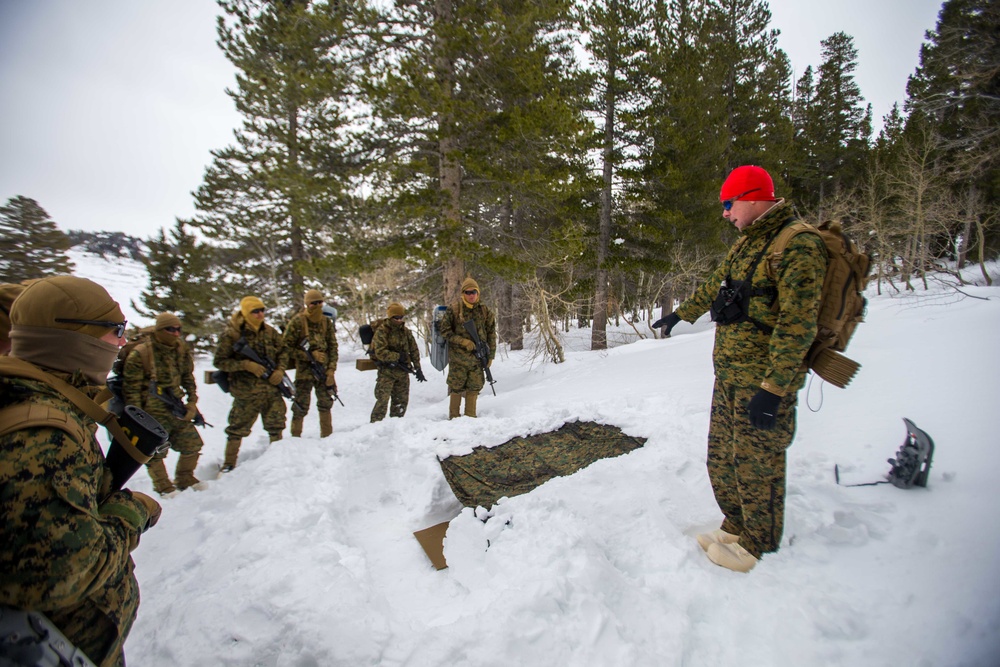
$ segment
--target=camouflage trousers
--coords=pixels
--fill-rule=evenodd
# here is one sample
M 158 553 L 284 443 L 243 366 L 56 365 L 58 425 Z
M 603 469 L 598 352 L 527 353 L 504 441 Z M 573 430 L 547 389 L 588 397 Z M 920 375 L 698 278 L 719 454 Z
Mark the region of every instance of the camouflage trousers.
M 370 419 L 372 423 L 380 421 L 385 417 L 388 408 L 391 417 L 403 417 L 408 405 L 408 397 L 410 382 L 408 373 L 394 369 L 380 369 L 374 390 L 376 401 L 372 411 Z
M 721 530 L 740 536 L 739 544 L 758 559 L 765 553 L 778 551 L 783 531 L 785 494 L 786 450 L 792 441 L 795 429 L 797 394 L 793 393 L 781 399 L 776 416 L 777 424 L 775 430 L 759 430 L 751 424 L 748 415 L 748 403 L 758 388 L 735 385 L 716 379 L 713 394 L 708 441 L 707 468 L 717 503 L 725 518 Z
M 447 385 L 451 393 L 462 393 L 467 391 L 478 392 L 482 390 L 485 384 L 485 374 L 479 361 L 470 353 L 459 353 L 452 351 L 449 356 L 449 370 L 447 378 Z
M 203 446 L 203 441 L 200 434 L 193 423 L 184 421 L 175 417 L 168 410 L 154 409 L 146 410 L 169 434 L 170 449 L 182 454 L 195 454 L 200 452 Z M 168 454 L 166 451 L 161 454 L 154 456 L 154 459 L 164 460 Z
M 315 389 L 317 409 L 321 412 L 328 412 L 332 409 L 333 399 L 330 390 L 324 384 L 317 382 L 310 370 L 300 372 L 296 370 L 294 386 L 295 394 L 291 409 L 293 417 L 303 417 L 309 412 L 312 394 Z
M 272 436 L 279 436 L 284 430 L 286 418 L 286 406 L 283 398 L 277 388 L 265 383 L 261 383 L 251 391 L 241 396 L 234 395 L 234 400 L 228 418 L 228 425 L 225 432 L 230 439 L 240 439 L 248 436 L 258 416 L 260 416 L 265 430 Z

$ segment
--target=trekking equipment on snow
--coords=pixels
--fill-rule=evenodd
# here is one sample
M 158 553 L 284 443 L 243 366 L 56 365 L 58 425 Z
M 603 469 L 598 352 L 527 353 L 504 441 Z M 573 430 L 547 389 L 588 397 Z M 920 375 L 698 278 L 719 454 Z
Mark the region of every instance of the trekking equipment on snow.
M 847 487 L 876 485 L 890 483 L 898 488 L 907 489 L 915 486 L 926 487 L 935 446 L 932 438 L 924 431 L 916 426 L 911 420 L 904 418 L 904 423 L 907 429 L 907 434 L 895 457 L 887 460 L 891 467 L 884 480 L 866 483 L 842 485 Z M 840 484 L 839 467 L 835 465 L 835 477 L 837 484 Z
M 439 305 L 434 308 L 431 329 L 432 335 L 430 353 L 430 363 L 437 371 L 443 371 L 448 363 L 448 341 L 441 335 L 440 328 L 440 323 L 444 315 L 447 311 L 447 307 L 443 305 Z

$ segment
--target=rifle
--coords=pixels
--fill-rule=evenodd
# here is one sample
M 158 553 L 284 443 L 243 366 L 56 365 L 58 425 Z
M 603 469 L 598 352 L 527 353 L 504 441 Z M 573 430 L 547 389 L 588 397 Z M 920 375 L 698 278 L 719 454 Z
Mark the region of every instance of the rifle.
M 276 369 L 275 363 L 265 356 L 263 357 L 250 347 L 244 336 L 241 336 L 233 346 L 233 351 L 263 366 L 269 377 Z M 294 399 L 294 389 L 292 384 L 287 375 L 283 375 L 282 382 L 276 387 L 285 398 Z
M 311 371 L 319 386 L 326 386 L 325 381 L 326 372 L 323 366 L 314 358 L 308 338 L 303 338 L 298 347 L 303 350 L 307 356 Z M 333 397 L 344 407 L 346 407 L 336 392 L 332 387 L 328 387 Z
M 163 402 L 174 416 L 179 419 L 183 419 L 187 411 L 185 404 L 175 395 L 171 387 L 163 388 L 159 387 L 155 381 L 150 380 L 149 389 L 149 393 Z M 195 417 L 191 420 L 194 425 L 201 427 L 215 427 L 206 421 L 200 411 L 196 409 Z
M 496 392 L 494 387 L 495 381 L 492 375 L 489 367 L 490 355 L 490 350 L 484 341 L 480 339 L 474 320 L 465 320 L 463 326 L 471 337 L 475 345 L 473 353 L 480 363 L 494 396 L 496 396 Z

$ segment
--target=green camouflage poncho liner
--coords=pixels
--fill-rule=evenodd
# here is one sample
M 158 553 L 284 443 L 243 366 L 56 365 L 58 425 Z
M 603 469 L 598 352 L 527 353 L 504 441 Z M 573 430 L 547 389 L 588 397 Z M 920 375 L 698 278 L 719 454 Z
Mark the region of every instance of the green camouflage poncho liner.
M 555 477 L 567 476 L 601 459 L 616 457 L 643 446 L 646 439 L 626 435 L 618 427 L 589 422 L 574 422 L 565 424 L 555 431 L 524 437 L 518 437 L 493 448 L 476 447 L 470 455 L 449 457 L 440 463 L 448 483 L 463 506 L 489 508 L 504 496 L 511 497 L 526 493 Z

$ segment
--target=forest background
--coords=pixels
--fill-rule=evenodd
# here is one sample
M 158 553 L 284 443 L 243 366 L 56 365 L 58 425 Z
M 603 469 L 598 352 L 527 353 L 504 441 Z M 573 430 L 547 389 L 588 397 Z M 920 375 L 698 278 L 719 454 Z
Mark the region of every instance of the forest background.
M 822 41 L 822 63 L 794 80 L 764 0 L 414 1 L 219 0 L 218 44 L 238 72 L 231 96 L 243 120 L 232 145 L 216 150 L 195 196 L 196 215 L 143 242 L 121 234 L 61 233 L 38 202 L 16 195 L 0 208 L 0 280 L 11 282 L 70 270 L 64 250 L 74 244 L 140 258 L 150 275 L 139 311 L 179 313 L 188 332 L 208 345 L 241 297 L 257 293 L 280 318 L 298 310 L 304 288 L 318 287 L 349 321 L 360 323 L 382 316 L 389 301 L 402 301 L 425 336 L 429 310 L 455 299 L 463 277 L 474 275 L 497 314 L 501 340 L 520 350 L 532 328 L 546 360 L 563 360 L 559 331 L 571 323 L 591 328 L 591 349 L 606 349 L 608 320 L 631 323 L 638 337 L 656 335 L 647 323 L 688 295 L 721 259 L 737 234 L 720 216 L 718 189 L 729 170 L 742 164 L 762 164 L 807 221 L 838 220 L 875 260 L 874 279 L 887 290 L 926 289 L 926 271 L 983 262 L 1000 252 L 1000 4 L 986 0 L 947 0 L 926 39 L 903 106 L 892 108 L 875 137 L 871 112 L 853 78 L 858 56 L 851 36 L 838 31 Z

